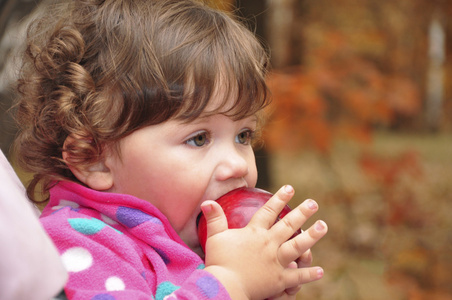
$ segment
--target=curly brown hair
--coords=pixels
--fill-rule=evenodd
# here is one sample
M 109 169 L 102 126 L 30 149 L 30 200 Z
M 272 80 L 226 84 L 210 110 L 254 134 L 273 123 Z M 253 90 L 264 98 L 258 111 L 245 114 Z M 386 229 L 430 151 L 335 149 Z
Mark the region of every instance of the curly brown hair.
M 19 131 L 15 144 L 15 152 L 20 166 L 35 175 L 27 188 L 28 195 L 34 202 L 37 185 L 41 183 L 46 194 L 55 180 L 77 180 L 62 159 L 62 151 L 70 152 L 71 164 L 92 165 L 101 158 L 103 148 L 118 141 L 135 130 L 173 118 L 190 121 L 198 117 L 204 110 L 221 79 L 222 90 L 229 91 L 224 96 L 224 101 L 234 96 L 235 104 L 227 114 L 237 119 L 254 114 L 267 105 L 269 101 L 265 78 L 268 61 L 268 54 L 251 31 L 231 15 L 193 0 L 74 0 L 52 5 L 43 16 L 31 23 L 28 30 L 22 66 L 17 86 L 18 98 L 15 112 Z M 76 141 L 63 149 L 64 142 L 69 135 L 77 137 Z

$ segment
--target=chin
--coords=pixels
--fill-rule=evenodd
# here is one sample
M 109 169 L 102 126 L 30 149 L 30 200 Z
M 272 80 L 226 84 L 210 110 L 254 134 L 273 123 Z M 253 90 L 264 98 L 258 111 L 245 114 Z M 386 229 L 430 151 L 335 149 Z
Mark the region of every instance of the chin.
M 189 240 L 185 239 L 183 239 L 187 246 L 194 252 L 203 259 L 204 259 L 204 255 L 205 256 L 198 239 L 197 235 L 193 236 L 189 236 L 191 237 Z
M 199 240 L 197 233 L 196 221 L 190 221 L 190 225 L 185 227 L 180 231 L 178 233 L 180 237 L 189 248 L 196 253 L 202 258 L 204 258 L 204 254 L 202 253 L 202 249 L 200 245 Z

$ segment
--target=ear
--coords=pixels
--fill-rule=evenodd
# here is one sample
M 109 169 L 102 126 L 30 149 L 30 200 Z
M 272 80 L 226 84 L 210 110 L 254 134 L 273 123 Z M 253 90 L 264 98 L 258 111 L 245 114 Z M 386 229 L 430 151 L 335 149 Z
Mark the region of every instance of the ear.
M 93 165 L 86 166 L 86 165 L 70 163 L 74 161 L 71 157 L 69 152 L 63 150 L 62 156 L 67 165 L 76 178 L 89 187 L 95 190 L 106 190 L 110 189 L 113 185 L 113 177 L 111 171 L 105 163 L 105 155 L 109 155 L 105 152 L 101 159 Z M 69 135 L 64 142 L 63 149 L 67 149 L 68 146 L 78 140 L 82 139 L 81 137 L 74 135 Z

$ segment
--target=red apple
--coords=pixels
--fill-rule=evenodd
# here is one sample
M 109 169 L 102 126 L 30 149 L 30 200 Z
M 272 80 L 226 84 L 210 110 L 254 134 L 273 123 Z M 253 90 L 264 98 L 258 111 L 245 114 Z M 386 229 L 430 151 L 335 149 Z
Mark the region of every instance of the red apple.
M 239 188 L 234 190 L 233 190 L 217 199 L 216 201 L 223 209 L 228 221 L 228 227 L 229 229 L 245 227 L 259 208 L 263 206 L 273 195 L 271 193 L 261 189 L 255 188 Z M 207 225 L 203 214 L 201 213 L 198 217 L 198 235 L 201 247 L 205 253 L 205 245 L 207 237 Z M 277 221 L 278 221 L 291 211 L 290 207 L 286 205 L 279 215 Z M 301 230 L 296 233 L 299 234 Z

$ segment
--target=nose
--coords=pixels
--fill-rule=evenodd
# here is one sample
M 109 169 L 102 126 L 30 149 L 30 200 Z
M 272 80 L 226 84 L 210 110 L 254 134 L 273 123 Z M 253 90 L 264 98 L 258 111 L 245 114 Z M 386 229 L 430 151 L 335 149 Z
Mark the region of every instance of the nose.
M 216 174 L 215 178 L 219 181 L 223 181 L 227 180 L 231 178 L 243 178 L 248 174 L 249 170 L 248 161 L 245 153 L 241 153 L 239 150 L 234 147 L 231 147 L 219 154 L 219 161 L 216 170 Z

